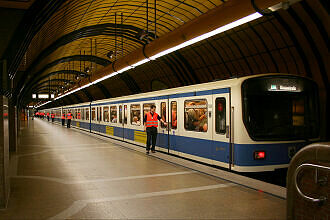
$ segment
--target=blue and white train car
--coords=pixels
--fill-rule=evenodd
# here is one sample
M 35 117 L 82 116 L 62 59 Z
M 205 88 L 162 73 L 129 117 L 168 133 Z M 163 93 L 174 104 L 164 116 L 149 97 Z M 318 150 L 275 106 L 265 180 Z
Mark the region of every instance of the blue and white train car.
M 91 132 L 97 133 L 145 147 L 146 135 L 144 131 L 143 120 L 144 115 L 150 108 L 151 103 L 156 105 L 156 111 L 164 120 L 169 122 L 169 127 L 159 124 L 156 150 L 165 152 L 209 164 L 227 168 L 234 171 L 243 172 L 253 172 L 270 171 L 288 166 L 291 158 L 299 149 L 312 142 L 319 140 L 319 113 L 318 90 L 316 83 L 306 78 L 284 74 L 263 74 L 195 85 L 103 100 L 62 107 L 62 112 L 66 113 L 70 110 L 74 117 L 72 125 Z

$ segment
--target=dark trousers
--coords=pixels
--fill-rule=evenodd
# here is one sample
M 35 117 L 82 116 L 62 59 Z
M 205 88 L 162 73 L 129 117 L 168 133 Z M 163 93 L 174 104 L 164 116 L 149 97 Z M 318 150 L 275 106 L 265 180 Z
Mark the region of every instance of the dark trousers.
M 54 118 L 52 118 L 52 122 L 54 122 Z
M 149 151 L 150 149 L 151 142 L 152 142 L 152 146 L 151 150 L 155 150 L 155 146 L 157 137 L 157 128 L 155 127 L 147 127 L 146 129 L 147 135 L 147 139 L 146 150 Z
M 71 124 L 71 119 L 68 119 L 67 122 L 67 128 L 70 128 Z
M 65 119 L 61 119 L 62 121 L 62 126 L 66 125 L 65 124 Z
M 49 121 L 49 116 L 47 116 L 47 120 Z

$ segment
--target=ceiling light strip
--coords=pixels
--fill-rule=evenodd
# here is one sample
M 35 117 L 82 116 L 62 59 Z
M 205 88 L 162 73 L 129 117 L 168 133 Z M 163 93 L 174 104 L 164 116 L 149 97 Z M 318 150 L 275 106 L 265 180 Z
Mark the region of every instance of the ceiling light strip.
M 54 100 L 57 100 L 80 90 L 88 87 L 94 84 L 96 84 L 102 81 L 124 72 L 128 70 L 149 62 L 150 60 L 154 60 L 158 58 L 173 52 L 188 46 L 206 39 L 241 25 L 262 17 L 262 15 L 261 14 L 257 12 L 242 18 L 209 32 L 201 35 L 185 42 L 171 48 L 165 50 L 157 54 L 152 56 L 148 59 L 144 59 L 136 63 L 119 70 L 94 81 L 91 83 L 85 85 L 55 98 Z M 37 107 L 37 108 L 47 104 L 51 102 L 52 101 L 49 101 L 45 103 L 38 106 Z

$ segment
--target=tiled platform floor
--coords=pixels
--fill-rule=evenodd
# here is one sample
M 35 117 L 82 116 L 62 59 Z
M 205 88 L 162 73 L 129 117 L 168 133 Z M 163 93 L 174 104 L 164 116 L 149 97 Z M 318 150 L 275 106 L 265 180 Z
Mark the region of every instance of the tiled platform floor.
M 11 155 L 11 196 L 7 210 L 0 211 L 0 219 L 145 219 L 285 219 L 285 200 L 279 198 L 181 167 L 153 157 L 112 144 L 107 141 L 92 137 L 73 129 L 69 129 L 38 119 L 26 123 L 22 133 L 20 143 L 17 154 Z

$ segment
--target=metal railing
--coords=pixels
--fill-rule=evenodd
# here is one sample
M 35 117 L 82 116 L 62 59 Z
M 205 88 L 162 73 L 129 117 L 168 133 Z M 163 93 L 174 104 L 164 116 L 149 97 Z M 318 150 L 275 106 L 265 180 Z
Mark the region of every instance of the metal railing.
M 298 166 L 294 173 L 294 185 L 299 194 L 306 200 L 309 201 L 317 203 L 320 205 L 324 205 L 328 198 L 325 196 L 320 196 L 319 198 L 315 198 L 305 195 L 300 189 L 298 185 L 297 180 L 298 175 L 302 169 L 307 168 L 316 168 L 316 183 L 325 182 L 328 180 L 323 180 L 319 181 L 317 176 L 318 174 L 318 169 L 329 171 L 330 171 L 330 167 L 323 166 L 314 164 L 304 163 L 306 164 L 300 164 L 302 165 Z

